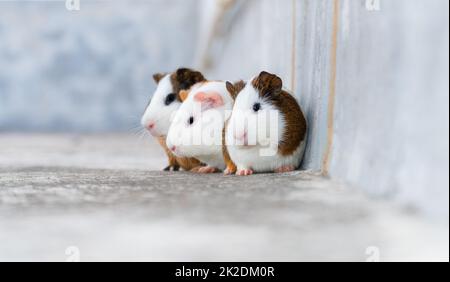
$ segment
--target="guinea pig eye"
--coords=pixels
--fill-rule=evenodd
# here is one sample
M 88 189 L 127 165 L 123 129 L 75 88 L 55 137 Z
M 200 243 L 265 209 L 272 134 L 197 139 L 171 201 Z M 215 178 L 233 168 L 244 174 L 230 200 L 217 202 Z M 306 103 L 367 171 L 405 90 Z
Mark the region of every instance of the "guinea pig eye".
M 253 106 L 253 108 L 254 112 L 258 112 L 261 108 L 261 104 L 259 103 L 255 103 Z
M 188 120 L 188 124 L 191 125 L 194 123 L 194 117 L 191 116 Z
M 168 95 L 167 96 L 165 100 L 165 105 L 167 106 L 171 104 L 175 101 L 176 98 L 176 94 L 172 93 Z

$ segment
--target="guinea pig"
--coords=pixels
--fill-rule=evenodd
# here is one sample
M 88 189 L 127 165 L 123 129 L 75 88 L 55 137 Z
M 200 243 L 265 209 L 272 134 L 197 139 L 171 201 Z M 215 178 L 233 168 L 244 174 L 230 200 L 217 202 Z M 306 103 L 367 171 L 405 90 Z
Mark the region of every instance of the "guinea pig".
M 224 157 L 229 159 L 225 173 L 229 174 L 236 170 L 236 175 L 244 176 L 262 172 L 289 172 L 299 168 L 305 149 L 307 137 L 307 121 L 297 101 L 291 94 L 284 90 L 281 78 L 268 72 L 261 72 L 259 75 L 245 84 L 242 82 L 233 84 L 227 81 L 227 89 L 235 100 L 232 114 L 225 129 L 224 140 L 226 147 L 224 151 Z
M 227 90 L 225 82 L 213 81 L 196 84 L 189 92 L 187 97 L 177 112 L 169 131 L 166 142 L 168 147 L 176 156 L 183 157 L 192 157 L 196 158 L 206 165 L 198 170 L 199 173 L 213 173 L 225 170 L 225 163 L 223 158 L 222 145 L 222 134 L 225 121 L 230 117 L 233 104 L 233 100 L 230 94 Z
M 153 75 L 153 78 L 157 84 L 156 90 L 141 119 L 141 125 L 145 128 L 157 139 L 164 150 L 168 158 L 169 164 L 164 170 L 168 171 L 170 170 L 177 171 L 180 167 L 185 170 L 191 170 L 200 166 L 201 162 L 193 158 L 183 158 L 177 157 L 166 147 L 166 137 L 174 114 L 178 110 L 182 103 L 181 93 L 187 90 L 197 83 L 205 81 L 204 77 L 200 72 L 185 68 L 181 68 L 172 73 L 158 73 Z

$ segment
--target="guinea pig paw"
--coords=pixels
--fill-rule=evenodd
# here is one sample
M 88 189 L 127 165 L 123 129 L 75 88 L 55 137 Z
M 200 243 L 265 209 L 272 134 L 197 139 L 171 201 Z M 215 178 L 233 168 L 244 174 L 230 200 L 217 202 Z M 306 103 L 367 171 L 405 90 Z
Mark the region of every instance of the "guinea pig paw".
M 218 171 L 217 168 L 208 166 L 203 167 L 199 168 L 198 173 L 207 174 L 214 173 Z
M 163 171 L 179 171 L 180 167 L 177 165 L 170 165 L 165 168 L 164 169 Z
M 253 170 L 249 169 L 240 169 L 242 170 L 238 170 L 236 173 L 237 176 L 248 176 L 253 174 L 254 173 Z
M 204 166 L 198 166 L 193 168 L 189 171 L 191 172 L 194 173 L 199 173 L 199 170 Z
M 235 170 L 230 168 L 226 168 L 224 171 L 224 175 L 232 175 L 237 171 Z
M 295 167 L 291 165 L 285 165 L 287 166 L 283 166 L 274 170 L 275 173 L 282 173 L 291 172 L 295 170 Z

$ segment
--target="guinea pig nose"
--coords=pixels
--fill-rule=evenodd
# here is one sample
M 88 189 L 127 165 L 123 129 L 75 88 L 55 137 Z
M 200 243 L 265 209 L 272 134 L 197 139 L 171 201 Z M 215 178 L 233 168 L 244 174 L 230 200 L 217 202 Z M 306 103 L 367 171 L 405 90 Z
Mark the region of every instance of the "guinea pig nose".
M 151 130 L 152 129 L 155 127 L 155 123 L 152 122 L 147 125 L 147 129 Z
M 176 151 L 176 146 L 173 146 L 169 149 L 174 152 Z

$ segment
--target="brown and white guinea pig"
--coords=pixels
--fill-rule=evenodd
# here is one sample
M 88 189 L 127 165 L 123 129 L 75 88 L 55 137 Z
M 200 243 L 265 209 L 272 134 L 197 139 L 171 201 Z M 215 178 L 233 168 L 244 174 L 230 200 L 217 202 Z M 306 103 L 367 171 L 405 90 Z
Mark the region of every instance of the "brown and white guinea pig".
M 303 113 L 297 101 L 291 94 L 284 90 L 281 78 L 267 72 L 261 72 L 258 76 L 246 83 L 241 82 L 233 84 L 228 82 L 227 89 L 235 99 L 233 111 L 225 129 L 224 136 L 226 147 L 224 151 L 224 157 L 227 162 L 226 174 L 230 174 L 237 170 L 236 175 L 248 175 L 261 172 L 289 172 L 298 168 L 302 160 L 306 144 L 307 130 L 307 123 Z
M 224 170 L 226 166 L 223 158 L 222 147 L 222 134 L 225 122 L 230 117 L 233 104 L 233 99 L 227 90 L 225 82 L 217 81 L 207 81 L 209 82 L 200 83 L 192 87 L 187 97 L 176 114 L 168 133 L 167 140 L 167 145 L 173 152 L 176 156 L 195 157 L 207 165 L 196 171 L 202 173 L 212 173 Z
M 141 119 L 142 126 L 148 130 L 159 142 L 168 156 L 169 164 L 164 170 L 168 171 L 170 170 L 177 171 L 180 167 L 185 170 L 192 170 L 202 165 L 197 159 L 191 158 L 183 158 L 177 157 L 166 147 L 166 137 L 174 115 L 182 104 L 182 100 L 181 93 L 196 84 L 206 80 L 200 72 L 185 68 L 181 68 L 172 73 L 158 73 L 153 75 L 154 80 L 158 84 L 156 90 Z

